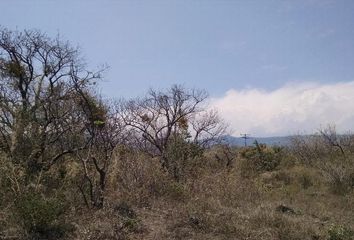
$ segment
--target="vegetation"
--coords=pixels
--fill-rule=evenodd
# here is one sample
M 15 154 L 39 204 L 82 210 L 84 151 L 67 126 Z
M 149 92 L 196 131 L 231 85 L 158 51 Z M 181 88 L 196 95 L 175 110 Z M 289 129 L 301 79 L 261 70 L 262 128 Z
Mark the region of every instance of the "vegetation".
M 354 138 L 352 134 L 338 135 L 333 127 L 329 127 L 312 136 L 296 136 L 289 147 L 266 146 L 255 142 L 253 146 L 240 148 L 227 145 L 222 138 L 228 131 L 216 112 L 207 110 L 207 93 L 175 85 L 164 91 L 149 90 L 145 97 L 121 101 L 105 100 L 91 88 L 100 78 L 101 69 L 96 72 L 87 70 L 81 59 L 78 51 L 60 39 L 52 39 L 38 31 L 15 32 L 0 28 L 0 239 L 258 239 L 313 239 L 345 240 L 354 239 Z

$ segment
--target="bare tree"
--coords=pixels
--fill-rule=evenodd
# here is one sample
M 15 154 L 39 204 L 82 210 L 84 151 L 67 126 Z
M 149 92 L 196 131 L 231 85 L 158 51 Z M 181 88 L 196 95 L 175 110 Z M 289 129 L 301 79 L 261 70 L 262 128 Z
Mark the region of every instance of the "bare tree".
M 214 155 L 216 159 L 219 163 L 223 163 L 226 162 L 225 164 L 228 169 L 231 169 L 235 161 L 237 155 L 234 149 L 230 145 L 226 144 L 222 144 L 218 146 L 217 146 L 216 150 L 217 150 L 215 154 Z
M 209 145 L 211 143 L 218 143 L 225 134 L 226 132 L 226 125 L 222 121 L 219 116 L 217 111 L 213 110 L 208 111 L 204 110 L 202 113 L 198 114 L 193 118 L 191 119 L 190 124 L 192 128 L 193 142 L 200 145 L 204 147 Z
M 0 149 L 4 152 L 15 162 L 27 165 L 27 169 L 34 173 L 47 169 L 68 154 L 72 153 L 84 147 L 72 138 L 73 133 L 80 133 L 84 127 L 85 115 L 78 111 L 79 102 L 82 102 L 82 97 L 77 90 L 88 91 L 90 86 L 95 80 L 100 78 L 100 72 L 95 73 L 85 70 L 77 49 L 73 48 L 66 42 L 62 42 L 59 38 L 51 39 L 44 34 L 35 30 L 19 32 L 13 32 L 0 27 Z
M 82 178 L 78 186 L 81 193 L 87 206 L 91 207 L 99 208 L 103 207 L 104 201 L 104 194 L 106 186 L 107 175 L 114 156 L 114 150 L 118 144 L 123 144 L 125 140 L 125 132 L 124 126 L 116 116 L 116 112 L 112 104 L 104 104 L 102 100 L 98 101 L 94 98 L 90 98 L 86 95 L 84 98 L 86 102 L 84 110 L 90 120 L 86 127 L 88 142 L 86 149 L 77 152 L 78 159 L 81 161 L 82 169 Z
M 192 143 L 203 147 L 207 146 L 207 144 L 217 140 L 225 133 L 225 127 L 215 111 L 207 111 L 206 101 L 208 96 L 206 92 L 194 89 L 190 90 L 186 89 L 181 86 L 174 85 L 166 91 L 160 91 L 150 90 L 147 95 L 143 98 L 127 101 L 123 101 L 121 105 L 120 117 L 130 130 L 134 132 L 136 137 L 146 151 L 155 156 L 160 156 L 162 161 L 162 166 L 168 170 L 171 166 L 168 158 L 165 153 L 173 140 L 177 138 L 181 138 L 186 142 Z
M 319 132 L 327 144 L 338 149 L 341 153 L 343 155 L 345 155 L 344 148 L 344 147 L 342 144 L 343 140 L 345 140 L 345 135 L 339 136 L 338 135 L 335 126 L 333 126 L 329 125 L 328 127 L 324 129 L 320 129 Z
M 312 167 L 319 169 L 332 185 L 334 192 L 341 193 L 345 192 L 352 187 L 352 177 L 354 164 L 352 156 L 354 147 L 353 135 L 349 133 L 343 134 L 338 134 L 334 126 L 329 125 L 325 128 L 319 130 L 319 132 L 313 135 L 294 137 L 292 143 L 292 150 L 296 159 Z

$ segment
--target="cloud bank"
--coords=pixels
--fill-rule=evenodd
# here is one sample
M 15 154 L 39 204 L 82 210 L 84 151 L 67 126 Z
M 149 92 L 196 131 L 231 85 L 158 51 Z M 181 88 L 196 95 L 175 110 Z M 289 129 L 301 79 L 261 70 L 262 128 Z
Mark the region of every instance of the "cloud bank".
M 230 126 L 233 135 L 238 137 L 240 133 L 248 133 L 254 136 L 280 136 L 301 133 L 312 133 L 329 124 L 335 124 L 338 131 L 345 131 L 352 130 L 354 125 L 354 81 L 329 84 L 308 83 L 296 84 L 288 84 L 278 89 L 271 91 L 267 91 L 260 89 L 237 90 L 233 89 L 227 91 L 225 95 L 219 98 L 212 98 L 211 103 L 212 107 L 218 109 L 220 114 Z

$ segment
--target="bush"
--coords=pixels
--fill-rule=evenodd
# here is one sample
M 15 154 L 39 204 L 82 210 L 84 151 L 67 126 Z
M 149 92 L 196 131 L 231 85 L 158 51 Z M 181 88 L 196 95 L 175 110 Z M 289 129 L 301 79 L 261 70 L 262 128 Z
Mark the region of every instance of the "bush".
M 203 152 L 202 148 L 196 144 L 186 141 L 186 139 L 177 136 L 177 137 L 171 140 L 168 146 L 164 157 L 168 160 L 168 166 L 166 166 L 168 171 L 175 180 L 178 181 L 183 180 L 186 176 L 188 172 L 190 172 L 193 167 L 193 163 L 196 159 L 196 158 L 201 156 Z
M 183 184 L 176 182 L 171 182 L 173 181 L 166 183 L 165 189 L 164 190 L 164 194 L 170 198 L 170 199 L 174 200 L 178 200 L 180 201 L 186 198 L 186 192 L 185 187 Z
M 114 207 L 114 211 L 117 212 L 118 212 L 118 214 L 124 217 L 131 218 L 136 218 L 136 214 L 134 210 L 133 210 L 129 204 L 124 201 L 122 202 L 121 202 Z
M 20 196 L 15 202 L 15 207 L 17 215 L 19 221 L 22 225 L 26 236 L 27 234 L 28 239 L 60 239 L 64 237 L 67 231 L 72 230 L 71 226 L 59 221 L 59 217 L 64 213 L 64 207 L 60 201 L 55 199 L 46 199 L 42 196 L 38 194 L 34 193 L 29 193 Z
M 307 175 L 308 174 L 303 174 L 303 175 L 299 177 L 299 179 L 301 186 L 305 189 L 309 188 L 309 187 L 313 186 L 313 184 L 311 176 Z
M 256 146 L 247 148 L 242 151 L 241 152 L 241 156 L 247 160 L 247 162 L 249 170 L 254 170 L 258 172 L 271 171 L 275 170 L 279 165 L 281 160 L 282 154 L 282 148 L 274 146 L 273 147 L 269 147 L 264 144 L 260 144 L 256 141 L 255 141 L 254 145 Z
M 353 240 L 354 238 L 354 233 L 352 230 L 345 227 L 341 225 L 334 225 L 330 227 L 328 231 L 329 237 L 328 239 L 331 240 Z
M 346 194 L 352 190 L 354 186 L 354 168 L 353 153 L 354 146 L 353 141 L 353 135 L 337 135 L 333 128 L 328 130 L 323 130 L 318 134 L 307 136 L 299 136 L 294 138 L 292 150 L 293 154 L 299 163 L 301 163 L 308 167 L 312 167 L 319 170 L 324 177 L 329 185 L 331 191 L 336 194 L 342 195 Z

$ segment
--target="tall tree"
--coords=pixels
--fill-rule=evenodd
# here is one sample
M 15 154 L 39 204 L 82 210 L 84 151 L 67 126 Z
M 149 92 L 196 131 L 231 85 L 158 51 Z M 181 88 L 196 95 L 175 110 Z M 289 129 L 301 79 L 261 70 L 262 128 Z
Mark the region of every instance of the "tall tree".
M 81 133 L 87 120 L 80 107 L 84 100 L 80 92 L 90 93 L 90 85 L 100 78 L 100 71 L 95 73 L 85 70 L 85 66 L 81 60 L 78 50 L 70 46 L 69 42 L 64 42 L 58 37 L 53 39 L 36 30 L 26 30 L 22 32 L 8 30 L 0 27 L 0 149 L 8 155 L 14 162 L 26 165 L 28 171 L 35 173 L 47 169 L 66 155 L 72 153 L 76 150 L 84 147 L 80 141 L 76 141 L 72 134 Z

